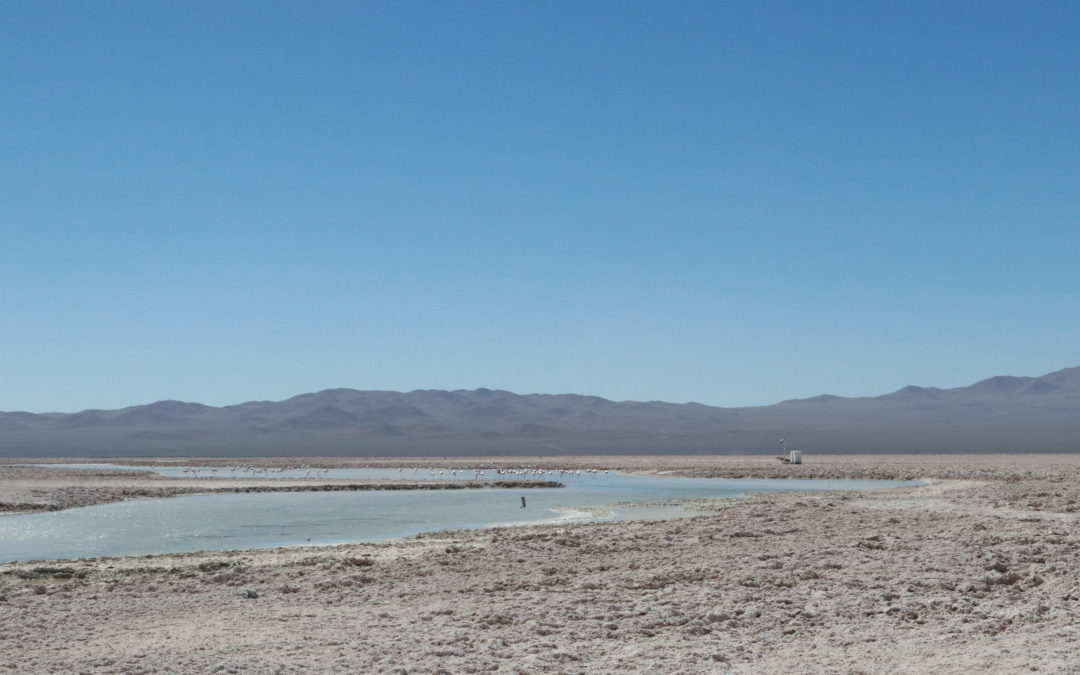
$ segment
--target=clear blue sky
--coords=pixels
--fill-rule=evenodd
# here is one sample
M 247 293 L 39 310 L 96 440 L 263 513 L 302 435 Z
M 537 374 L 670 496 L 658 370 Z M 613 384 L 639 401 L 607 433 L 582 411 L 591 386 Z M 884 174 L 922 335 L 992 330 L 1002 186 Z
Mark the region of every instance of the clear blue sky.
M 551 2 L 149 2 L 10 1 L 0 4 L 0 410 L 63 411 L 115 407 L 172 398 L 218 405 L 337 387 L 365 389 L 475 388 L 747 406 L 819 393 L 872 396 L 910 384 L 958 386 L 995 374 L 1035 375 L 1080 363 L 1080 5 L 1075 2 Z

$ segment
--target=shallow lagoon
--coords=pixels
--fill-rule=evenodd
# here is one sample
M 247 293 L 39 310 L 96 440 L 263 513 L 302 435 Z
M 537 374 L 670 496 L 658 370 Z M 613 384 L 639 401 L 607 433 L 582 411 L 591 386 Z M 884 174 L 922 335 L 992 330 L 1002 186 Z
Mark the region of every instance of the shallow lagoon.
M 567 487 L 559 488 L 216 494 L 137 500 L 52 512 L 0 516 L 0 561 L 50 559 L 328 544 L 401 537 L 429 531 L 565 521 L 669 517 L 694 513 L 677 507 L 639 508 L 614 504 L 709 498 L 728 498 L 756 492 L 842 490 L 886 488 L 917 483 L 861 480 L 776 480 L 683 478 L 612 473 L 540 476 L 544 480 L 560 480 Z M 473 473 L 430 470 L 336 469 L 322 475 L 327 478 L 475 480 Z M 189 466 L 148 469 L 165 475 L 191 476 Z M 235 477 L 243 474 L 203 469 L 200 476 Z M 304 477 L 304 470 L 269 475 L 284 478 Z M 527 509 L 519 507 L 522 495 L 527 499 Z M 490 470 L 481 479 L 497 479 Z M 145 471 L 148 467 L 126 467 Z

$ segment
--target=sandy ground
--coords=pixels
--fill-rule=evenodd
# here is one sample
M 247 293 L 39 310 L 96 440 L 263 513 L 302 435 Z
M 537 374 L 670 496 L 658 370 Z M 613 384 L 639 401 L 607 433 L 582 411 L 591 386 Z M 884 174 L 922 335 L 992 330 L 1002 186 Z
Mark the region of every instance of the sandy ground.
M 640 672 L 645 673 L 1080 673 L 1080 455 L 813 457 L 800 467 L 783 466 L 771 458 L 578 458 L 577 464 L 710 475 L 931 478 L 929 486 L 863 493 L 787 493 L 705 504 L 716 514 L 662 522 L 563 525 L 445 533 L 371 544 L 0 565 L 0 673 L 309 673 L 313 672 L 508 673 Z

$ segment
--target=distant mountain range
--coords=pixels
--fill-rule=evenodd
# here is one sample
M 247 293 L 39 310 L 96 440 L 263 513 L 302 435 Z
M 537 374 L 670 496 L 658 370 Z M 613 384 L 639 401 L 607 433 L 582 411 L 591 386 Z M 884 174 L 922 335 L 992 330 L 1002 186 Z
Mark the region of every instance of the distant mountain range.
M 335 389 L 301 395 L 279 402 L 255 401 L 221 408 L 169 400 L 115 410 L 87 410 L 75 413 L 0 412 L 0 456 L 317 456 L 321 455 L 410 456 L 723 453 L 729 454 L 778 452 L 781 437 L 789 448 L 808 452 L 869 453 L 1080 452 L 1080 366 L 1037 377 L 993 377 L 964 388 L 944 389 L 909 386 L 884 396 L 851 398 L 826 395 L 758 407 L 724 408 L 691 403 L 615 402 L 594 396 L 519 394 L 496 390 L 416 390 L 408 393 Z

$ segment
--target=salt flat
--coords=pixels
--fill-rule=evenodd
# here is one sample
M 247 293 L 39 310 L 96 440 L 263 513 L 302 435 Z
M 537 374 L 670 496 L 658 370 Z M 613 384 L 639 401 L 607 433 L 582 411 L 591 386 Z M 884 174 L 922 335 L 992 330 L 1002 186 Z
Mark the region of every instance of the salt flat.
M 715 509 L 715 514 L 677 521 L 589 524 L 452 532 L 370 544 L 0 565 L 0 669 L 18 673 L 61 672 L 689 672 L 1076 672 L 1080 657 L 1080 457 L 1073 455 L 810 456 L 803 466 L 783 466 L 770 457 L 638 457 L 535 460 L 560 464 L 719 476 L 932 479 L 929 486 L 860 493 L 783 493 L 695 506 Z M 339 465 L 371 465 L 372 460 L 334 460 Z M 10 494 L 9 481 L 0 480 L 0 495 Z

